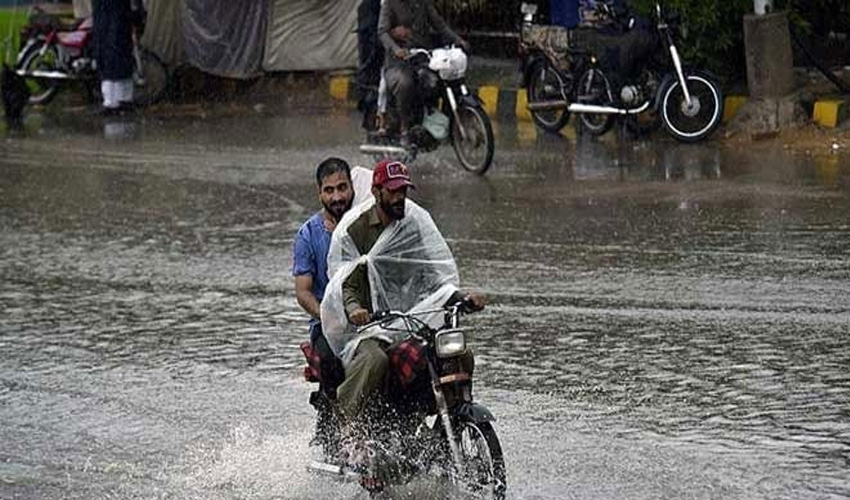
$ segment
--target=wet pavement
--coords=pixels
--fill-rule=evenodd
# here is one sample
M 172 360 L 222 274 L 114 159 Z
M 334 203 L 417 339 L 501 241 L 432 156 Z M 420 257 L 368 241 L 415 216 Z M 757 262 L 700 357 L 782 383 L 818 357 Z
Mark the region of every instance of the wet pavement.
M 658 499 L 836 499 L 850 496 L 850 169 L 847 152 L 797 156 L 776 143 L 679 145 L 664 138 L 647 141 L 540 136 L 524 125 L 497 127 L 497 160 L 484 179 L 462 172 L 448 148 L 422 157 L 413 165 L 417 200 L 430 210 L 456 254 L 465 288 L 486 292 L 490 306 L 467 321 L 475 331 L 477 398 L 494 411 L 507 462 L 510 499 Z M 288 271 L 293 232 L 318 207 L 313 184 L 313 165 L 332 153 L 368 164 L 358 153 L 357 116 L 327 107 L 290 107 L 279 115 L 154 116 L 105 122 L 79 113 L 31 116 L 24 134 L 9 135 L 0 145 L 0 498 L 78 499 L 107 498 L 242 499 L 363 498 L 356 488 L 311 479 L 305 471 L 312 420 L 297 344 L 306 338 L 306 318 L 296 304 Z

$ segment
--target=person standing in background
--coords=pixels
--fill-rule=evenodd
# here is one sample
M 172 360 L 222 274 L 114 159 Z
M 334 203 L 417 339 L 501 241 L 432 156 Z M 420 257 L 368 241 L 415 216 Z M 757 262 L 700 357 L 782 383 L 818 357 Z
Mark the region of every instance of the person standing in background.
M 133 75 L 135 63 L 133 52 L 133 28 L 143 29 L 145 13 L 141 0 L 93 0 L 93 32 L 95 47 L 95 57 L 101 80 L 101 90 L 103 98 L 103 107 L 101 111 L 104 115 L 112 115 L 133 109 Z

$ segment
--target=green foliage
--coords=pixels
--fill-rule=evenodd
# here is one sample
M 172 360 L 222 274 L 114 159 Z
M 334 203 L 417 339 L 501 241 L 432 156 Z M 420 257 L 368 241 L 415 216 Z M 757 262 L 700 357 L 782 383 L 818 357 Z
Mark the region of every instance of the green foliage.
M 745 72 L 743 33 L 743 16 L 753 10 L 753 0 L 668 0 L 662 3 L 665 9 L 672 10 L 681 14 L 683 24 L 687 31 L 687 38 L 681 41 L 679 48 L 685 60 L 690 64 L 708 69 L 727 79 L 740 77 Z M 654 18 L 655 0 L 630 0 L 629 4 L 636 11 Z
M 809 33 L 825 35 L 831 32 L 850 32 L 850 3 L 845 0 L 777 0 L 775 7 L 790 10 L 792 21 Z
M 14 62 L 20 45 L 20 39 L 19 41 L 21 27 L 27 23 L 28 13 L 26 9 L 14 9 L 0 8 L 0 59 L 7 62 Z

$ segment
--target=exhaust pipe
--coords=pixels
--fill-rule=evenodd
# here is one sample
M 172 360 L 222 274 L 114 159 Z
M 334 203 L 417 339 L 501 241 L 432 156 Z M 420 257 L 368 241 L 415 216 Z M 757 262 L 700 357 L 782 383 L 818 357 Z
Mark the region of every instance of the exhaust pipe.
M 66 73 L 57 71 L 47 71 L 39 70 L 27 71 L 20 69 L 15 71 L 17 75 L 24 77 L 29 77 L 51 79 L 71 79 L 72 77 Z
M 330 476 L 345 482 L 358 482 L 360 479 L 360 475 L 346 468 L 335 465 L 328 464 L 311 460 L 307 466 L 307 471 L 319 475 Z
M 611 106 L 603 106 L 575 103 L 569 105 L 568 111 L 575 113 L 608 114 L 620 114 L 624 115 L 639 114 L 647 110 L 650 106 L 650 102 L 648 101 L 639 107 L 631 109 L 610 107 Z
M 552 101 L 543 101 L 531 103 L 528 104 L 527 107 L 530 111 L 545 111 L 566 109 L 570 104 L 565 100 L 556 100 Z
M 385 154 L 389 156 L 394 156 L 407 155 L 408 151 L 404 148 L 398 146 L 369 144 L 363 144 L 359 149 L 362 154 L 370 155 L 379 154 Z
M 530 111 L 545 111 L 566 109 L 568 112 L 575 113 L 606 114 L 639 114 L 647 110 L 651 103 L 648 101 L 638 108 L 629 109 L 578 103 L 569 103 L 563 100 L 557 101 L 544 101 L 533 103 L 529 103 L 527 107 Z

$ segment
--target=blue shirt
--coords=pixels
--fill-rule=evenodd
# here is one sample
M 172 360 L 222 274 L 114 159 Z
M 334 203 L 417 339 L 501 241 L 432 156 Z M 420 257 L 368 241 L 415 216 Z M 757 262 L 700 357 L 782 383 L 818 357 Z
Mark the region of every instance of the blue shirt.
M 314 215 L 301 226 L 296 235 L 293 248 L 293 255 L 292 276 L 310 275 L 313 280 L 312 292 L 320 303 L 323 298 L 325 289 L 329 281 L 327 266 L 327 259 L 331 238 L 331 232 L 326 229 L 321 211 Z M 312 318 L 311 323 L 318 322 L 316 318 Z

